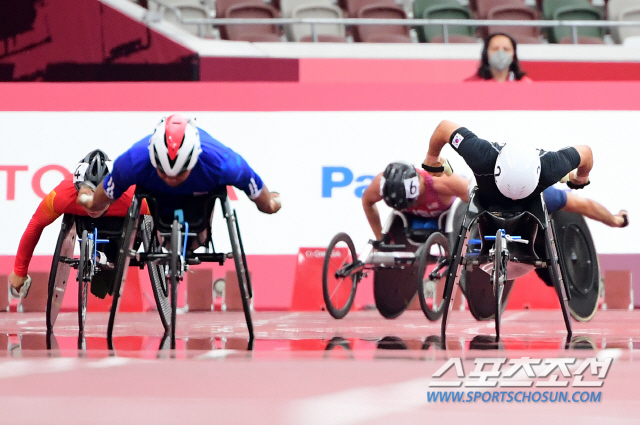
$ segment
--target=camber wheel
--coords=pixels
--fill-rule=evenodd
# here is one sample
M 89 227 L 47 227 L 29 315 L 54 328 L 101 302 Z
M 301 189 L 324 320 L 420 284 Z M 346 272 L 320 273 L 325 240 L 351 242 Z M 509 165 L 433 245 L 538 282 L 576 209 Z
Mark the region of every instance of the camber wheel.
M 431 321 L 436 321 L 441 317 L 444 311 L 444 289 L 449 263 L 451 257 L 450 248 L 447 238 L 442 234 L 437 232 L 430 235 L 426 242 L 420 247 L 417 253 L 418 262 L 418 294 L 421 308 L 427 318 Z
M 353 303 L 356 291 L 357 284 L 361 276 L 360 272 L 353 273 L 349 271 L 356 265 L 357 259 L 356 251 L 352 239 L 345 233 L 338 233 L 331 241 L 325 253 L 323 268 L 323 296 L 327 309 L 333 318 L 340 319 L 347 314 Z
M 164 266 L 153 261 L 147 261 L 146 263 L 156 304 L 162 324 L 166 332 L 170 331 L 171 323 L 171 303 L 169 293 L 168 280 L 166 276 Z M 162 249 L 157 237 L 153 237 L 154 228 L 153 219 L 149 216 L 144 216 L 141 230 L 143 242 L 144 251 L 148 253 L 161 253 Z
M 182 247 L 181 238 L 181 224 L 175 219 L 172 225 L 171 240 L 171 250 L 169 270 L 169 280 L 171 295 L 171 348 L 175 349 L 176 314 L 177 312 L 177 289 L 179 277 L 178 267 L 182 266 L 180 259 L 180 252 Z
M 495 317 L 496 341 L 499 340 L 500 334 L 500 324 L 502 308 L 502 299 L 504 287 L 506 280 L 506 265 L 507 259 L 503 250 L 504 239 L 501 230 L 497 230 L 494 248 L 495 252 L 493 270 L 493 283 L 495 302 Z
M 93 241 L 89 239 L 87 230 L 83 230 L 80 243 L 80 257 L 78 265 L 78 272 L 77 276 L 78 286 L 78 317 L 79 331 L 81 334 L 84 330 L 84 326 L 86 318 L 88 294 L 88 286 L 93 274 L 91 270 L 93 266 L 92 256 L 93 252 Z

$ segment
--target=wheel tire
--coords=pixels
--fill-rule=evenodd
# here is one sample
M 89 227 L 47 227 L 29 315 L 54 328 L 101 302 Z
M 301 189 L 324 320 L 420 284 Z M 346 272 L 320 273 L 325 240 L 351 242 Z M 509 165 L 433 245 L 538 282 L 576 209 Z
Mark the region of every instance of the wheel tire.
M 48 294 L 46 312 L 46 322 L 47 332 L 52 333 L 63 299 L 67 284 L 70 272 L 70 264 L 60 261 L 62 257 L 73 257 L 76 237 L 75 222 L 74 216 L 69 214 L 64 214 L 62 223 L 52 261 L 51 271 L 49 275 L 48 288 Z
M 139 199 L 135 196 L 125 218 L 119 240 L 117 258 L 115 262 L 116 270 L 114 280 L 113 297 L 107 329 L 107 336 L 108 340 L 112 340 L 115 319 L 123 289 L 123 283 L 126 279 L 126 275 L 128 270 L 130 259 L 130 251 L 134 245 L 136 232 L 138 229 L 139 219 L 140 203 Z
M 554 222 L 557 236 L 556 243 L 559 253 L 559 259 L 563 272 L 566 271 L 564 278 L 570 293 L 569 308 L 572 317 L 579 321 L 589 321 L 595 314 L 599 303 L 600 287 L 600 271 L 598 259 L 593 240 L 586 222 L 582 215 L 563 211 L 556 211 L 550 217 Z M 548 268 L 539 269 L 535 271 L 541 279 L 550 287 L 554 286 Z
M 80 243 L 80 256 L 78 266 L 77 280 L 78 282 L 78 319 L 79 331 L 81 334 L 84 330 L 84 326 L 86 319 L 87 308 L 88 290 L 89 281 L 91 280 L 91 267 L 92 245 L 89 240 L 87 230 L 83 230 Z
M 157 309 L 159 313 L 162 324 L 166 332 L 170 332 L 171 322 L 171 304 L 168 283 L 164 268 L 162 265 L 157 264 L 152 261 L 146 263 Z M 143 246 L 144 251 L 148 253 L 157 253 L 162 251 L 157 238 L 153 238 L 154 227 L 153 220 L 150 216 L 144 216 L 141 230 Z
M 437 321 L 443 315 L 444 296 L 437 302 L 437 295 L 440 293 L 444 294 L 444 285 L 446 280 L 449 261 L 451 257 L 450 247 L 447 238 L 442 234 L 437 232 L 430 235 L 426 242 L 420 247 L 417 253 L 418 261 L 418 294 L 421 307 L 426 317 L 431 321 Z M 434 265 L 438 265 L 444 258 L 447 262 L 447 265 L 437 274 L 441 277 L 434 281 L 429 278 Z M 438 256 L 436 257 L 431 255 L 433 246 L 438 246 Z M 433 297 L 426 297 L 427 290 Z M 428 261 L 434 257 L 436 261 Z
M 323 268 L 323 296 L 328 312 L 336 319 L 342 319 L 349 311 L 353 303 L 355 296 L 357 284 L 360 278 L 359 274 L 352 275 L 343 279 L 334 286 L 334 280 L 339 280 L 335 275 L 337 271 L 345 265 L 349 263 L 353 264 L 357 261 L 357 257 L 355 247 L 351 238 L 345 233 L 338 233 L 331 241 L 325 253 Z M 348 250 L 347 254 L 341 265 L 334 269 L 331 261 L 332 253 L 337 244 L 341 242 L 346 243 Z M 342 306 L 339 305 L 335 296 L 340 287 L 347 289 L 341 289 L 339 295 L 344 299 L 344 295 L 347 290 L 349 291 L 346 297 L 346 300 Z M 347 287 L 342 285 L 345 280 L 350 282 Z M 339 250 L 339 256 L 342 256 Z
M 504 286 L 504 281 L 506 277 L 506 267 L 504 267 L 505 260 L 503 256 L 503 239 L 501 230 L 497 230 L 494 248 L 495 253 L 493 269 L 493 284 L 495 304 L 495 317 L 496 341 L 499 340 L 500 334 L 500 322 L 502 310 L 502 297 Z
M 176 317 L 177 311 L 177 298 L 178 274 L 179 258 L 182 244 L 181 243 L 181 234 L 180 223 L 176 220 L 174 220 L 172 225 L 171 238 L 171 248 L 169 270 L 169 279 L 171 295 L 171 327 L 170 325 L 171 333 L 171 348 L 175 350 Z
M 246 259 L 239 234 L 239 227 L 236 214 L 234 210 L 228 212 L 229 218 L 233 222 L 228 222 L 228 227 L 231 246 L 232 244 L 232 253 L 238 281 L 241 299 L 243 307 L 243 311 L 249 334 L 249 345 L 252 346 L 254 337 L 252 317 L 251 318 L 250 302 L 252 291 L 250 285 L 250 279 L 246 263 Z

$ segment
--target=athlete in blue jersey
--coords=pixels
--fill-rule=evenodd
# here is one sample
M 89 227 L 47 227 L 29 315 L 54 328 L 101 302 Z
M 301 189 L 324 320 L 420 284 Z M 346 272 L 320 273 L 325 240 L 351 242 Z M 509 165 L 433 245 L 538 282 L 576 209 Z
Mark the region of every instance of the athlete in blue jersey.
M 93 194 L 90 190 L 80 189 L 77 202 L 88 210 L 100 211 L 120 197 L 130 186 L 137 185 L 157 197 L 177 195 L 202 194 L 229 185 L 242 189 L 262 212 L 270 214 L 277 212 L 282 207 L 278 193 L 269 191 L 260 178 L 241 156 L 215 139 L 188 119 L 176 113 L 161 121 L 153 133 L 136 143 L 115 161 L 111 172 Z

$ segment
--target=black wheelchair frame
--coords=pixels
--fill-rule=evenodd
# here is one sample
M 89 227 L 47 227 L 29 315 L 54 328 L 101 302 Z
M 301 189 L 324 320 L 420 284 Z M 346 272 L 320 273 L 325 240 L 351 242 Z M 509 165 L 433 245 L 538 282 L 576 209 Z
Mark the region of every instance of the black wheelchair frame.
M 438 229 L 411 229 L 408 218 L 404 213 L 393 210 L 383 228 L 383 236 L 381 240 L 370 240 L 360 256 L 356 256 L 355 246 L 347 233 L 339 233 L 333 238 L 325 252 L 323 268 L 323 297 L 328 311 L 335 319 L 341 319 L 349 312 L 354 300 L 357 286 L 361 279 L 370 272 L 374 271 L 374 297 L 376 306 L 383 317 L 392 319 L 404 312 L 418 293 L 421 307 L 428 319 L 434 321 L 439 319 L 443 312 L 443 300 L 436 302 L 437 292 L 432 289 L 445 276 L 450 256 L 448 239 L 443 235 L 446 213 L 440 216 Z M 343 254 L 335 250 L 336 244 L 346 244 L 348 253 L 343 262 L 336 270 L 331 270 L 332 257 L 339 257 Z M 343 306 L 337 306 L 336 294 L 343 298 L 339 291 L 350 291 Z M 340 289 L 345 280 L 349 288 Z M 437 246 L 435 257 L 432 251 Z M 338 282 L 334 288 L 333 279 Z
M 170 346 L 175 349 L 175 340 L 178 284 L 183 278 L 188 266 L 208 262 L 216 262 L 222 265 L 226 259 L 233 258 L 238 279 L 244 313 L 250 340 L 254 338 L 253 327 L 249 302 L 253 295 L 247 264 L 235 210 L 231 207 L 225 187 L 220 190 L 197 196 L 176 196 L 167 201 L 160 202 L 144 188 L 138 187 L 123 226 L 117 263 L 118 267 L 116 277 L 113 302 L 109 318 L 107 333 L 108 341 L 112 338 L 116 314 L 126 278 L 128 265 L 147 267 L 159 274 L 162 278 L 157 280 L 160 284 L 152 285 L 158 302 L 159 312 L 167 333 L 170 333 Z M 214 250 L 211 225 L 214 207 L 217 200 L 220 200 L 223 215 L 226 219 L 232 249 L 232 253 L 219 253 Z M 148 203 L 152 219 L 152 227 L 140 228 L 139 213 L 143 198 Z M 136 233 L 142 230 L 144 252 L 133 249 Z M 206 252 L 198 253 L 193 250 L 204 246 Z M 205 241 L 200 240 L 201 235 L 205 235 Z
M 68 281 L 71 267 L 77 270 L 76 280 L 78 284 L 78 304 L 79 348 L 83 348 L 83 336 L 86 317 L 88 292 L 90 283 L 99 272 L 101 278 L 110 279 L 111 266 L 97 262 L 97 245 L 103 243 L 115 243 L 120 233 L 120 229 L 124 219 L 117 217 L 104 217 L 94 218 L 69 214 L 63 216 L 62 224 L 53 258 L 51 271 L 49 277 L 46 316 L 47 333 L 52 333 L 62 302 Z M 80 244 L 80 251 L 78 259 L 74 257 L 74 248 L 77 237 Z
M 565 279 L 566 273 L 563 259 L 557 247 L 554 223 L 549 217 L 542 195 L 528 204 L 515 209 L 509 209 L 491 206 L 486 209 L 482 204 L 476 188 L 471 195 L 467 209 L 455 243 L 443 297 L 445 305 L 443 319 L 441 325 L 441 336 L 445 339 L 448 314 L 451 309 L 451 300 L 454 287 L 460 283 L 460 278 L 463 266 L 468 270 L 483 266 L 491 269 L 491 279 L 494 291 L 496 340 L 500 339 L 500 320 L 503 307 L 503 293 L 510 271 L 509 264 L 514 263 L 514 272 L 521 275 L 536 268 L 544 268 L 548 270 L 561 306 L 564 321 L 568 334 L 567 339 L 571 339 L 572 331 L 569 315 L 569 290 Z M 477 223 L 480 231 L 480 250 L 469 250 L 470 235 L 472 226 Z M 527 232 L 527 245 L 508 237 L 508 232 Z M 485 242 L 492 233 L 495 232 L 495 242 L 492 246 Z M 546 255 L 542 257 L 537 254 L 536 249 L 545 251 Z M 523 223 L 529 227 L 521 228 Z M 465 284 L 472 285 L 473 281 Z

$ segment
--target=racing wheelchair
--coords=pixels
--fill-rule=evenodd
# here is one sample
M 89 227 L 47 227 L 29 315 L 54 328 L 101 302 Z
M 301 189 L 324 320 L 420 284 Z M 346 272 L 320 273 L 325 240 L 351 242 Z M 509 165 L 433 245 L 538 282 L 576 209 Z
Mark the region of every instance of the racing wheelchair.
M 467 299 L 471 313 L 478 320 L 495 320 L 496 340 L 500 339 L 500 321 L 515 279 L 535 270 L 548 286 L 553 286 L 560 304 L 569 340 L 572 334 L 570 315 L 579 320 L 588 320 L 594 315 L 598 305 L 599 285 L 598 262 L 590 235 L 582 217 L 576 214 L 559 211 L 549 217 L 542 194 L 534 200 L 523 202 L 510 208 L 484 204 L 476 188 L 471 195 L 468 206 L 455 212 L 454 227 L 459 229 L 454 246 L 451 266 L 447 273 L 441 329 L 442 337 L 445 337 L 448 314 L 454 286 L 459 285 Z
M 53 258 L 51 270 L 49 275 L 46 317 L 47 332 L 52 333 L 62 303 L 69 277 L 71 268 L 77 269 L 78 295 L 79 348 L 83 348 L 83 336 L 86 317 L 89 285 L 97 285 L 101 288 L 92 288 L 105 294 L 113 292 L 117 275 L 117 267 L 104 261 L 98 261 L 98 251 L 103 252 L 108 259 L 116 259 L 122 230 L 125 219 L 121 217 L 102 217 L 94 218 L 69 214 L 64 214 Z M 150 267 L 149 271 L 158 310 L 161 306 L 157 290 L 162 282 L 162 270 Z M 152 221 L 150 217 L 144 217 L 142 221 L 144 230 L 141 234 L 144 240 L 145 247 L 149 244 Z M 78 257 L 74 257 L 74 247 L 78 238 L 80 251 Z M 142 241 L 138 240 L 137 245 Z
M 374 297 L 377 309 L 383 317 L 391 319 L 397 317 L 404 312 L 418 293 L 421 307 L 427 318 L 433 321 L 438 320 L 443 313 L 443 300 L 439 295 L 444 292 L 444 279 L 448 269 L 450 254 L 450 244 L 444 233 L 448 220 L 448 214 L 444 212 L 439 218 L 427 219 L 410 215 L 393 210 L 385 223 L 381 240 L 370 240 L 358 257 L 352 240 L 347 233 L 339 233 L 331 241 L 325 253 L 322 278 L 325 305 L 333 318 L 340 319 L 346 316 L 353 303 L 358 284 L 369 272 L 374 271 Z
M 123 289 L 128 265 L 150 268 L 150 273 L 158 273 L 157 285 L 153 285 L 162 322 L 170 336 L 170 347 L 175 349 L 175 338 L 178 286 L 189 266 L 207 262 L 216 262 L 221 265 L 229 258 L 233 258 L 238 279 L 245 318 L 249 334 L 249 340 L 253 341 L 253 328 L 250 310 L 250 300 L 252 296 L 252 289 L 235 210 L 231 207 L 225 187 L 207 194 L 176 196 L 161 200 L 153 196 L 145 188 L 137 187 L 134 198 L 126 216 L 122 229 L 120 247 L 118 251 L 117 269 L 113 300 L 107 330 L 108 341 L 112 338 L 115 319 Z M 217 200 L 221 203 L 223 215 L 226 220 L 232 249 L 232 253 L 219 253 L 214 250 L 211 225 L 214 207 Z M 140 207 L 144 198 L 150 209 L 152 220 L 144 220 L 141 225 L 139 218 Z M 144 249 L 141 253 L 135 247 L 136 239 L 143 239 Z M 204 248 L 204 252 L 194 252 L 199 248 Z

